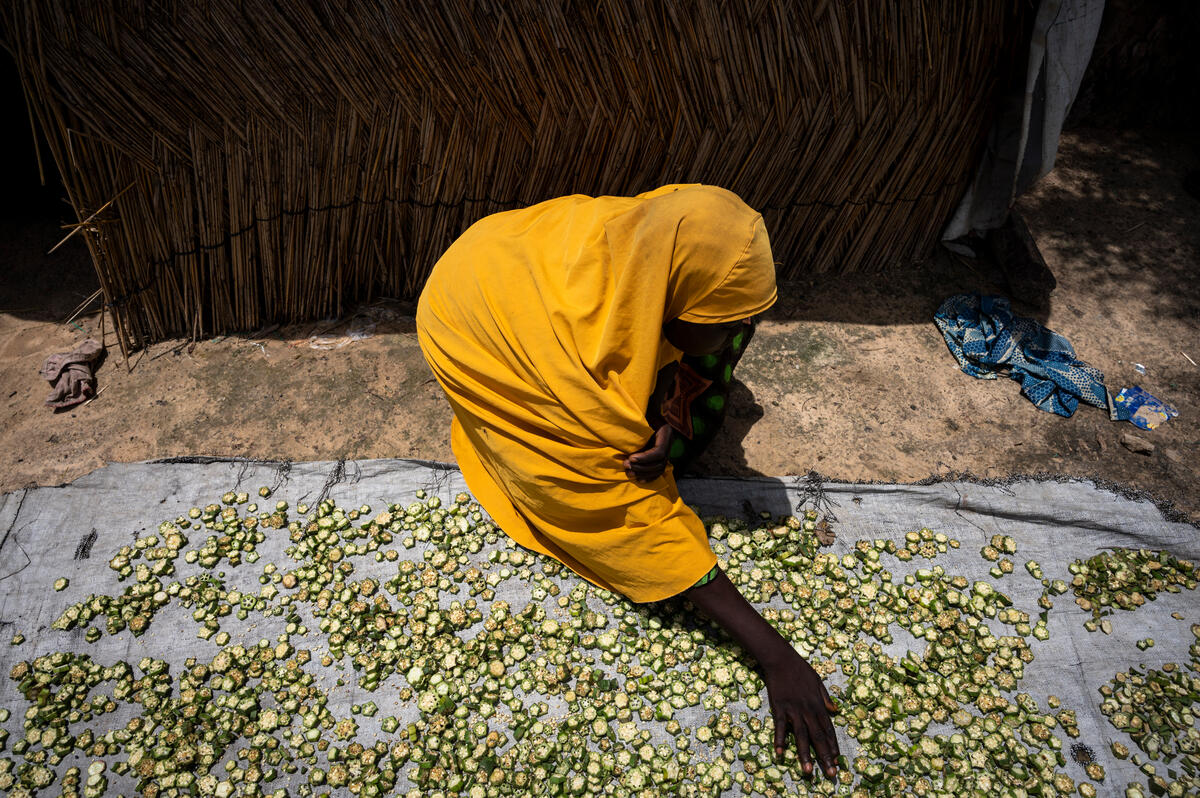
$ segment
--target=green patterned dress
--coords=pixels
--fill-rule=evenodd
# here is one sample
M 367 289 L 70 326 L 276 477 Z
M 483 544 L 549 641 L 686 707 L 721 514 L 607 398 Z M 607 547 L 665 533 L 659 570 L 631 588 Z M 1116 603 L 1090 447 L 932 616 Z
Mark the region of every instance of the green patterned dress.
M 683 472 L 705 451 L 723 422 L 727 408 L 728 392 L 734 370 L 754 333 L 755 326 L 748 324 L 733 337 L 729 345 L 719 353 L 699 356 L 685 355 L 681 360 L 681 370 L 687 368 L 700 378 L 710 382 L 707 388 L 689 404 L 691 434 L 690 438 L 678 432 L 674 435 L 669 452 L 669 458 L 677 474 Z

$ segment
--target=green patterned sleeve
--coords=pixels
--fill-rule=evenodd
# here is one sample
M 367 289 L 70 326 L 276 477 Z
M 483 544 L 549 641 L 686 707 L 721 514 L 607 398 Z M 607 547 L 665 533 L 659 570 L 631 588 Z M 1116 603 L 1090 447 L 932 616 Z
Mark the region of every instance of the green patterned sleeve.
M 714 580 L 719 572 L 719 566 L 714 565 L 712 569 L 699 579 L 692 587 L 693 588 L 700 587 Z

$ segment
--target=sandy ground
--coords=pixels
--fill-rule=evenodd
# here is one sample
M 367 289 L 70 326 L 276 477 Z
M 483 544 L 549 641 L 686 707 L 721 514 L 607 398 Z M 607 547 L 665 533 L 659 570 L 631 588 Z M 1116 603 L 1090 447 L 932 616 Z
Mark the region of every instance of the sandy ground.
M 958 292 L 1005 291 L 1004 277 L 991 263 L 939 253 L 923 264 L 893 274 L 831 278 L 786 285 L 739 368 L 726 427 L 697 467 L 702 473 L 788 475 L 814 470 L 837 480 L 909 482 L 961 472 L 991 478 L 1034 473 L 1096 478 L 1142 490 L 1200 522 L 1200 370 L 1189 358 L 1200 362 L 1200 202 L 1182 191 L 1182 175 L 1197 166 L 1196 153 L 1181 144 L 1129 133 L 1082 129 L 1065 135 L 1056 169 L 1018 204 L 1059 283 L 1048 313 L 1014 305 L 1072 340 L 1079 357 L 1103 370 L 1111 391 L 1135 383 L 1173 404 L 1181 415 L 1150 433 L 1108 419 L 1107 412 L 1084 405 L 1070 420 L 1037 410 L 1010 380 L 981 381 L 960 373 L 930 317 L 943 298 Z M 114 349 L 98 371 L 101 394 L 85 406 L 55 414 L 42 404 L 48 389 L 36 372 L 48 354 L 68 350 L 99 327 L 99 315 L 82 315 L 73 326 L 62 322 L 97 286 L 84 248 L 75 241 L 50 256 L 42 255 L 62 234 L 53 220 L 0 221 L 0 251 L 5 273 L 0 298 L 0 491 L 69 481 L 109 462 L 198 455 L 284 460 L 396 457 L 449 460 L 449 408 L 420 355 L 408 304 L 386 301 L 362 308 L 352 319 L 273 330 L 260 338 L 232 337 L 199 342 L 165 341 L 125 362 Z M 1127 432 L 1153 443 L 1151 454 L 1135 454 L 1120 443 Z

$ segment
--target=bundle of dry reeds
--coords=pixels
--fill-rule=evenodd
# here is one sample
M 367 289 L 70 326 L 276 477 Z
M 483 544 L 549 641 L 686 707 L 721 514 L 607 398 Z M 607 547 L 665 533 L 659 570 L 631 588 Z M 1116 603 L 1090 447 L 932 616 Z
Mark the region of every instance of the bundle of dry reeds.
M 33 117 L 44 132 L 80 220 L 94 260 L 125 349 L 176 334 L 199 336 L 327 316 L 374 294 L 414 297 L 441 251 L 480 216 L 570 193 L 631 195 L 670 182 L 701 182 L 729 187 L 765 214 L 783 278 L 824 271 L 877 270 L 922 259 L 970 177 L 988 119 L 997 78 L 1018 36 L 1029 0 L 884 0 L 566 3 L 447 0 L 425 3 L 317 3 L 283 0 L 75 3 L 68 0 L 10 0 L 0 12 L 0 35 L 16 57 Z

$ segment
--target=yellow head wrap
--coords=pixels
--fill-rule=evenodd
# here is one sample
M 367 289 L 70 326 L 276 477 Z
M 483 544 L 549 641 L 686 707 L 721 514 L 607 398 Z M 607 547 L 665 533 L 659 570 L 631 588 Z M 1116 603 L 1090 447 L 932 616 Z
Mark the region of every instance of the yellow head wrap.
M 659 367 L 680 355 L 663 339 L 662 324 L 673 319 L 704 323 L 730 322 L 762 312 L 775 301 L 774 266 L 762 218 L 730 191 L 698 186 L 669 186 L 634 197 L 569 196 L 481 219 L 454 242 L 435 266 L 418 304 L 417 323 L 421 349 L 453 406 L 452 446 L 469 488 L 501 528 L 522 545 L 553 556 L 589 580 L 639 601 L 659 600 L 686 589 L 715 564 L 700 520 L 680 501 L 671 471 L 648 483 L 633 482 L 623 470 L 623 457 L 643 447 L 652 433 L 644 415 Z

